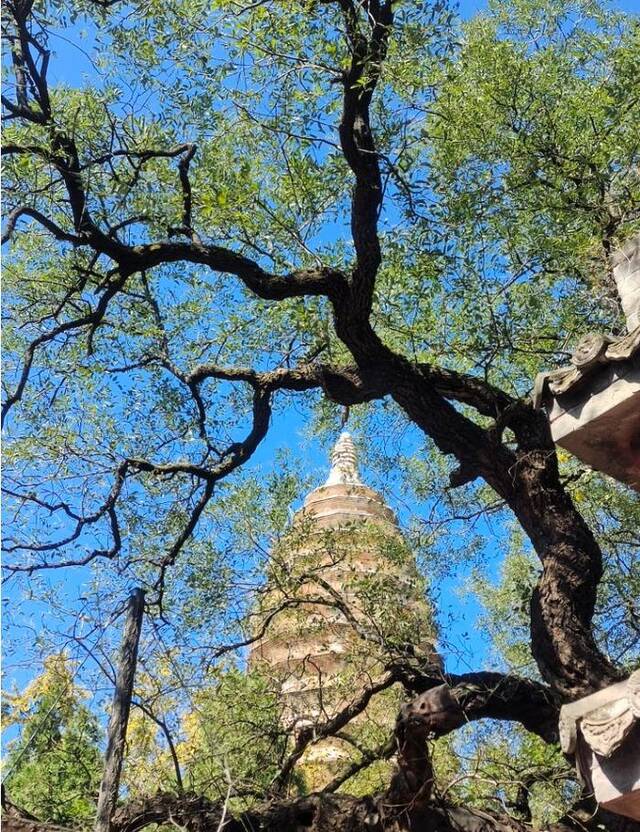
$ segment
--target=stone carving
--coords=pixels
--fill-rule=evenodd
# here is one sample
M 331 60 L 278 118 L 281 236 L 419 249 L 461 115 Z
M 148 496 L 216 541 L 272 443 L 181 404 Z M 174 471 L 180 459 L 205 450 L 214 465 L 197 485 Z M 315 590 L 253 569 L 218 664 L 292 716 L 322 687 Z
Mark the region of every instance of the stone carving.
M 560 396 L 575 388 L 597 368 L 605 364 L 624 361 L 630 359 L 640 351 L 640 324 L 635 330 L 624 336 L 620 337 L 590 333 L 581 340 L 572 357 L 572 366 L 541 373 L 536 376 L 532 395 L 534 407 L 541 408 L 544 402 L 545 394 L 547 390 L 554 396 Z
M 606 362 L 606 354 L 607 346 L 617 340 L 612 336 L 591 332 L 582 337 L 573 353 L 571 357 L 571 361 L 574 366 L 584 372 L 585 369 L 594 365 Z
M 640 670 L 634 672 L 626 681 L 610 686 L 578 701 L 562 707 L 559 724 L 560 741 L 563 752 L 570 754 L 575 753 L 578 733 L 578 728 L 591 749 L 600 756 L 608 757 L 615 753 L 637 724 L 640 717 Z
M 585 740 L 593 751 L 601 756 L 608 757 L 619 748 L 636 723 L 636 717 L 632 710 L 628 698 L 624 697 L 587 714 L 581 719 L 580 728 Z
M 331 454 L 332 467 L 328 478 L 324 486 L 328 486 L 341 484 L 346 485 L 361 485 L 363 484 L 358 472 L 357 455 L 356 448 L 351 436 L 348 432 L 343 432 L 338 439 Z
M 560 718 L 560 738 L 563 751 L 574 755 L 580 779 L 587 788 L 592 789 L 598 802 L 606 809 L 617 814 L 640 820 L 640 756 L 638 752 L 640 737 L 640 670 L 634 672 L 627 680 L 610 686 L 580 700 L 562 707 Z

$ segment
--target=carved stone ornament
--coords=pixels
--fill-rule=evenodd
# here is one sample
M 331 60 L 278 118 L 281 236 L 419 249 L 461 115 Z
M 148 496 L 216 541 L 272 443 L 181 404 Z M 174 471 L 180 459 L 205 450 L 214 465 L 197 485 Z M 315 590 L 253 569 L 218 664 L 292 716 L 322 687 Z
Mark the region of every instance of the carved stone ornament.
M 579 369 L 583 370 L 587 367 L 606 361 L 605 355 L 608 345 L 616 340 L 613 336 L 592 332 L 582 337 L 574 351 L 571 357 L 572 364 Z
M 640 670 L 634 672 L 628 680 L 615 684 L 573 703 L 562 707 L 559 724 L 560 743 L 563 751 L 568 754 L 575 754 L 578 730 L 579 730 L 592 751 L 603 757 L 610 757 L 623 744 L 625 739 L 634 728 L 640 719 Z
M 582 718 L 580 725 L 580 729 L 584 738 L 592 750 L 601 756 L 608 757 L 618 749 L 635 724 L 637 717 L 633 712 L 628 698 L 624 697 L 591 712 Z
M 640 325 L 626 336 L 619 337 L 590 333 L 581 340 L 571 358 L 572 366 L 541 373 L 535 379 L 532 398 L 534 407 L 541 408 L 546 400 L 545 395 L 547 391 L 553 396 L 560 396 L 575 388 L 591 375 L 595 369 L 604 365 L 628 360 L 640 352 Z

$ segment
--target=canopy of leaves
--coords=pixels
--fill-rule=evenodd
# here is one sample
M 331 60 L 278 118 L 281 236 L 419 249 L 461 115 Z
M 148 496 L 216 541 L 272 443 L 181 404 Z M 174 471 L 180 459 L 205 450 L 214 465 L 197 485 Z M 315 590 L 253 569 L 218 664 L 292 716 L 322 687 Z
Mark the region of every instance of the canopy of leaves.
M 499 490 L 472 475 L 456 490 L 448 486 L 457 461 L 427 425 L 433 398 L 421 401 L 422 423 L 392 389 L 399 363 L 371 388 L 317 373 L 319 367 L 370 370 L 368 355 L 354 356 L 355 327 L 337 325 L 335 290 L 288 292 L 292 284 L 364 272 L 355 216 L 354 169 L 340 142 L 345 88 L 358 42 L 370 31 L 364 3 L 155 0 L 141 5 L 93 0 L 41 0 L 29 7 L 28 47 L 37 58 L 28 83 L 15 56 L 20 37 L 10 19 L 6 24 L 5 184 L 9 248 L 4 265 L 6 441 L 4 451 L 5 564 L 12 600 L 7 652 L 22 663 L 58 653 L 68 639 L 91 647 L 102 696 L 109 687 L 118 634 L 107 626 L 133 584 L 146 586 L 148 605 L 124 782 L 130 796 L 153 782 L 170 789 L 193 788 L 217 799 L 229 793 L 244 806 L 266 794 L 296 742 L 284 734 L 274 680 L 245 675 L 246 651 L 259 627 L 267 577 L 295 604 L 309 562 L 287 563 L 290 510 L 320 478 L 318 462 L 345 415 L 361 442 L 367 478 L 398 510 L 419 569 L 414 588 L 434 609 L 419 623 L 430 635 L 437 626 L 444 661 L 462 672 L 485 664 L 540 682 L 528 632 L 532 594 L 544 567 Z M 537 372 L 564 363 L 579 335 L 593 328 L 620 333 L 624 328 L 607 258 L 640 228 L 639 120 L 640 28 L 633 19 L 596 0 L 502 0 L 465 22 L 443 3 L 396 2 L 384 53 L 366 54 L 345 96 L 368 101 L 380 181 L 374 229 L 381 253 L 367 319 L 383 347 L 427 376 L 433 368 L 468 376 L 490 394 L 490 408 L 445 389 L 451 420 L 460 413 L 507 455 L 521 451 L 522 439 L 502 423 L 504 396 L 525 401 Z M 95 789 L 97 723 L 77 697 L 55 706 L 40 682 L 9 706 L 24 727 L 9 756 L 11 798 L 44 817 L 63 822 L 90 817 Z M 593 628 L 596 647 L 624 673 L 637 666 L 640 650 L 639 506 L 622 487 L 559 454 L 558 487 L 591 527 L 604 554 Z M 562 815 L 576 788 L 556 752 L 528 735 L 503 732 L 491 723 L 436 752 L 439 789 L 486 808 L 502 794 L 502 809 L 546 822 Z M 363 646 L 382 664 L 421 636 L 412 614 L 399 615 L 397 589 L 381 573 L 361 582 L 359 602 L 377 631 L 376 647 Z M 364 765 L 336 789 L 365 793 L 388 779 L 384 732 L 376 723 L 353 756 Z M 472 633 L 459 619 L 470 587 L 486 610 L 485 631 Z M 32 653 L 22 635 L 47 607 Z M 43 76 L 46 52 L 52 52 L 46 96 L 33 79 Z M 46 716 L 45 732 L 29 740 L 37 716 Z M 297 768 L 290 789 L 307 788 Z M 389 545 L 389 558 L 408 555 Z

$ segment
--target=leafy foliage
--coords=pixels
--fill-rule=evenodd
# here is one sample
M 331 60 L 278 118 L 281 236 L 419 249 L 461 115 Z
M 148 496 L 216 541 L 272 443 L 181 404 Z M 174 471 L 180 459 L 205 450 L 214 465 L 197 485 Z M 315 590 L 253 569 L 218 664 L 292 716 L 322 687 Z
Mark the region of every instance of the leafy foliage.
M 266 795 L 297 739 L 283 725 L 277 678 L 245 672 L 246 655 L 264 611 L 299 597 L 320 556 L 349 560 L 349 540 L 327 536 L 306 559 L 290 527 L 290 508 L 320 477 L 316 463 L 344 416 L 359 435 L 370 480 L 399 509 L 410 547 L 356 528 L 356 546 L 375 544 L 395 567 L 416 557 L 421 574 L 410 573 L 411 592 L 430 602 L 412 606 L 390 570 L 346 580 L 345 593 L 371 638 L 354 639 L 352 672 L 340 679 L 339 694 L 353 693 L 362 672 L 389 665 L 439 632 L 441 654 L 459 671 L 482 663 L 539 679 L 530 644 L 530 600 L 543 568 L 494 479 L 472 471 L 459 488 L 449 488 L 460 461 L 457 432 L 463 416 L 492 451 L 482 458 L 491 475 L 522 448 L 501 396 L 514 396 L 523 409 L 536 372 L 564 362 L 578 335 L 590 329 L 623 331 L 608 264 L 610 251 L 640 229 L 637 78 L 640 74 L 638 23 L 597 0 L 502 0 L 465 22 L 444 4 L 395 2 L 393 23 L 359 62 L 353 56 L 372 31 L 359 3 L 352 30 L 339 2 L 150 1 L 144 7 L 82 0 L 34 3 L 27 30 L 42 73 L 44 49 L 53 49 L 47 100 L 34 82 L 22 89 L 8 50 L 4 66 L 11 100 L 28 115 L 11 112 L 4 129 L 10 250 L 5 259 L 5 374 L 10 438 L 5 445 L 5 561 L 16 603 L 10 614 L 24 628 L 42 602 L 51 613 L 33 653 L 56 654 L 69 632 L 75 637 L 79 604 L 89 630 L 104 623 L 134 583 L 147 588 L 148 607 L 124 779 L 128 795 L 146 794 L 151 783 L 172 791 L 191 787 L 217 800 L 229 793 L 239 806 Z M 97 724 L 77 693 L 54 698 L 72 686 L 66 660 L 56 658 L 10 710 L 23 729 L 9 756 L 11 797 L 44 817 L 66 824 L 91 817 L 98 766 Z M 461 741 L 438 740 L 433 754 L 439 792 L 543 824 L 561 815 L 576 789 L 556 750 L 536 738 L 486 723 L 464 729 Z M 558 489 L 594 530 L 605 556 L 592 630 L 599 650 L 625 672 L 637 666 L 639 653 L 638 507 L 623 489 L 559 453 Z M 344 96 L 356 110 L 366 100 L 374 151 L 363 154 L 379 168 L 373 236 L 381 251 L 365 319 L 375 338 L 363 350 L 359 305 L 368 290 L 341 295 L 366 273 L 353 185 L 360 174 L 344 149 Z M 340 793 L 366 794 L 386 787 L 393 769 L 383 745 L 403 696 L 396 685 L 340 737 L 363 767 L 339 786 Z M 421 399 L 430 372 L 441 372 L 489 395 L 490 407 L 433 385 Z M 484 606 L 483 633 L 461 623 L 458 607 L 477 602 Z M 293 604 L 278 622 L 313 630 L 314 623 Z M 102 671 L 114 657 L 116 637 L 109 632 L 96 655 Z M 90 76 L 79 81 L 77 45 L 91 56 Z M 297 763 L 288 787 L 302 793 L 310 787 Z M 393 386 L 407 365 L 416 375 L 400 384 L 404 400 Z
M 42 673 L 27 686 L 22 694 L 8 695 L 5 699 L 4 727 L 19 726 L 19 736 L 8 744 L 6 763 L 6 786 L 15 801 L 41 819 L 64 825 L 91 825 L 95 815 L 95 803 L 102 770 L 102 762 L 98 744 L 101 731 L 96 717 L 82 701 L 88 695 L 74 683 L 74 664 L 63 654 L 48 657 Z

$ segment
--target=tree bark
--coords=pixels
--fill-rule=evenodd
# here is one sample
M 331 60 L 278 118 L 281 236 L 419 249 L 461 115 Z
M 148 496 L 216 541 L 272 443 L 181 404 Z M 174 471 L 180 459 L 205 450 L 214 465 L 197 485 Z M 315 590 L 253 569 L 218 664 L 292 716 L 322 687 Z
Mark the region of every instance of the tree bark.
M 518 722 L 527 730 L 539 736 L 548 743 L 558 743 L 558 723 L 561 699 L 551 688 L 529 679 L 490 671 L 461 674 L 444 674 L 440 677 L 430 677 L 413 668 L 399 668 L 398 673 L 406 689 L 419 694 L 415 700 L 404 706 L 415 722 L 425 725 L 429 734 L 443 736 L 470 722 L 486 718 Z
M 144 591 L 137 587 L 130 596 L 123 635 L 114 695 L 108 730 L 108 741 L 103 774 L 99 792 L 96 823 L 95 828 L 96 832 L 110 832 L 111 818 L 116 808 L 128 721 L 130 710 L 144 608 Z

